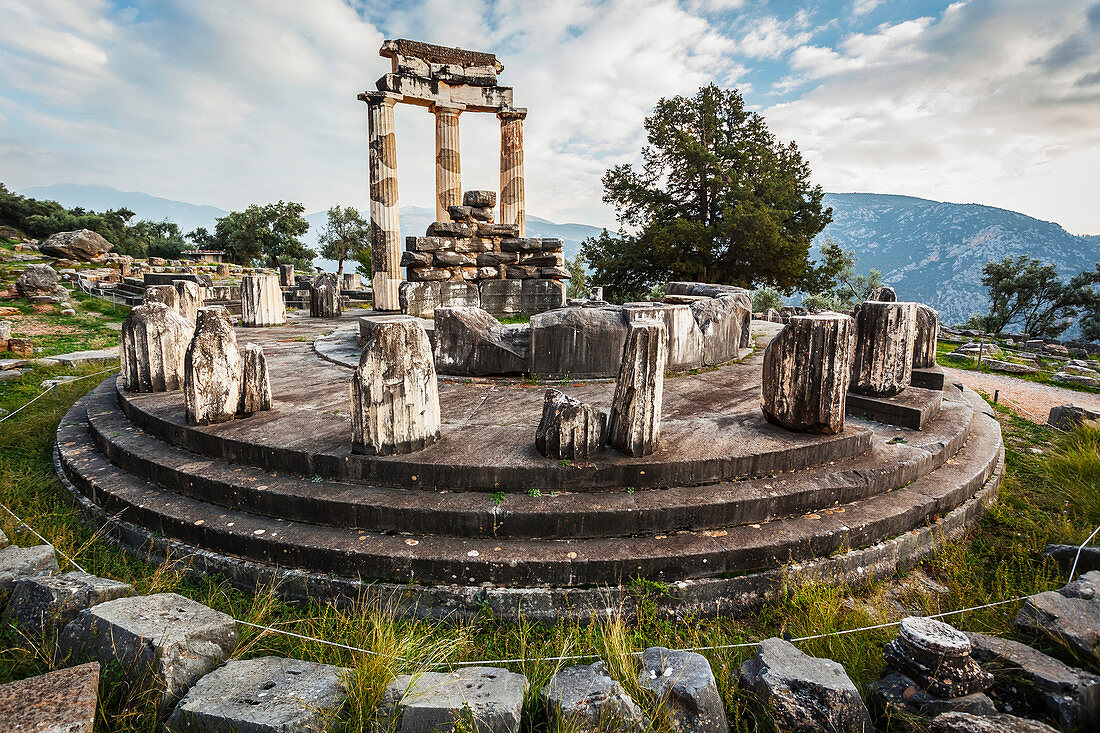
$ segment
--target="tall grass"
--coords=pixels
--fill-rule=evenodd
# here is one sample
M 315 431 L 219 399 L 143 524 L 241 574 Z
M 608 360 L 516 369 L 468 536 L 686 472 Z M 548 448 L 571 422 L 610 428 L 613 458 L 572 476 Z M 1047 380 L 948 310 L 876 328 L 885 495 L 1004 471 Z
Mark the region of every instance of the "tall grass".
M 1052 452 L 1045 464 L 1046 482 L 1053 496 L 1062 499 L 1074 518 L 1093 526 L 1100 526 L 1100 427 L 1082 425 L 1059 440 L 1057 449 Z

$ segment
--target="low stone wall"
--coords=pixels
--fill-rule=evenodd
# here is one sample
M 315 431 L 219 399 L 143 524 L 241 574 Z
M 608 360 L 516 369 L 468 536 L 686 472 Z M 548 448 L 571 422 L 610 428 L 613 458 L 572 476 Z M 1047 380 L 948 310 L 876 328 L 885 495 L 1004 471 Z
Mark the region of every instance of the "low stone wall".
M 562 307 L 566 301 L 566 286 L 564 282 L 551 279 L 532 278 L 528 279 L 502 279 L 477 282 L 453 281 L 431 282 L 402 282 L 399 289 L 399 300 L 402 313 L 419 317 L 432 317 L 435 307 L 452 307 L 461 306 L 478 307 L 496 316 L 502 316 L 538 313 Z

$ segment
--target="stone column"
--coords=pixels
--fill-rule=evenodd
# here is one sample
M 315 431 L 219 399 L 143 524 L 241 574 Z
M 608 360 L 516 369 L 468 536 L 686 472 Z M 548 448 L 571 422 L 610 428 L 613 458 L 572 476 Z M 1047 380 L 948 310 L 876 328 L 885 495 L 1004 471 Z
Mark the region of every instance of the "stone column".
M 362 355 L 351 384 L 353 443 L 354 452 L 372 455 L 387 455 L 419 451 L 439 439 L 441 422 L 436 373 L 431 345 L 423 326 L 412 318 L 373 323 L 367 336 Z
M 926 369 L 936 366 L 936 349 L 938 337 L 938 311 L 922 303 L 918 303 L 916 313 L 916 334 L 914 346 L 913 369 Z
M 310 316 L 317 318 L 339 318 L 342 309 L 340 289 L 335 273 L 320 273 L 313 279 L 310 294 Z
M 280 266 L 280 286 L 293 287 L 296 285 L 296 276 L 295 269 L 293 264 L 284 264 Z
M 856 317 L 856 337 L 851 380 L 851 391 L 876 396 L 892 396 L 900 393 L 910 384 L 911 378 L 916 327 L 916 304 L 911 302 L 896 302 L 866 301 L 860 307 Z
M 198 308 L 203 307 L 204 301 L 201 287 L 198 283 L 188 280 L 174 280 L 173 285 L 177 291 L 178 299 L 177 307 L 179 314 L 193 324 L 196 320 Z
M 142 392 L 161 392 L 179 389 L 183 383 L 185 354 L 195 326 L 183 318 L 174 307 L 158 302 L 151 302 L 132 309 L 125 320 L 121 331 L 120 360 L 124 387 L 127 391 Z
M 402 280 L 400 262 L 402 254 L 398 200 L 397 163 L 393 106 L 403 96 L 384 92 L 366 92 L 359 97 L 368 104 L 371 217 L 372 284 L 375 310 L 396 311 L 400 309 L 398 290 Z
M 258 344 L 250 343 L 240 348 L 241 368 L 240 398 L 238 412 L 244 415 L 249 415 L 259 411 L 270 410 L 273 402 L 268 368 L 263 350 Z
M 520 238 L 525 237 L 525 193 L 523 143 L 523 122 L 528 111 L 523 108 L 508 108 L 497 112 L 501 123 L 501 151 L 499 224 L 518 225 Z
M 448 211 L 449 206 L 462 206 L 462 194 L 459 135 L 459 116 L 465 107 L 461 105 L 455 105 L 438 103 L 432 105 L 431 110 L 435 117 L 435 130 L 436 162 L 435 171 L 436 193 L 436 209 L 435 220 L 439 222 L 447 222 L 451 221 Z
M 184 367 L 184 392 L 187 423 L 203 425 L 227 421 L 234 417 L 240 404 L 241 359 L 230 315 L 223 306 L 215 306 L 199 309 L 194 336 L 186 352 Z
M 851 370 L 854 342 L 854 324 L 849 316 L 836 314 L 792 317 L 786 326 L 771 340 L 764 353 L 761 398 L 762 411 L 768 422 L 796 432 L 835 434 L 843 430 L 847 392 Z
M 660 430 L 664 375 L 667 363 L 667 337 L 664 323 L 653 321 L 630 322 L 612 403 L 608 432 L 608 442 L 623 453 L 637 457 L 653 453 L 657 447 Z
M 143 304 L 147 304 L 157 302 L 165 304 L 178 311 L 179 309 L 179 293 L 173 285 L 151 285 L 146 287 L 143 297 Z
M 580 459 L 587 458 L 601 451 L 606 438 L 607 418 L 606 413 L 571 397 L 554 388 L 548 388 L 545 394 L 542 416 L 535 435 L 535 447 L 538 452 L 547 457 L 559 459 Z
M 285 306 L 282 291 L 274 274 L 244 275 L 241 282 L 241 326 L 258 327 L 280 325 L 286 322 Z

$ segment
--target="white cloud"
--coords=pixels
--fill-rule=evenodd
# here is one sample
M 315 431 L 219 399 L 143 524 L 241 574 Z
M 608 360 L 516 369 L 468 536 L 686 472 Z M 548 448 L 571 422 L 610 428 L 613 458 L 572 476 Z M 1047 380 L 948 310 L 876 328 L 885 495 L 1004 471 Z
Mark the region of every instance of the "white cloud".
M 852 14 L 857 16 L 866 14 L 872 11 L 878 7 L 883 3 L 883 0 L 853 0 L 851 11 Z
M 742 36 L 737 45 L 737 52 L 753 58 L 774 58 L 809 41 L 812 35 L 806 28 L 808 17 L 803 10 L 792 19 L 785 22 L 771 15 L 751 22 L 752 28 Z

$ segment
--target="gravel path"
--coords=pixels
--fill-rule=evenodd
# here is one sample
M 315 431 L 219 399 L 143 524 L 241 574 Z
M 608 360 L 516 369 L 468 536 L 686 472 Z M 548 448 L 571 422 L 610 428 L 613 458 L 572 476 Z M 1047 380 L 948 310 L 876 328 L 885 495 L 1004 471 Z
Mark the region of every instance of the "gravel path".
M 949 380 L 962 383 L 975 390 L 992 396 L 995 390 L 999 390 L 1001 399 L 1010 407 L 1023 417 L 1039 423 L 1045 423 L 1051 407 L 1072 403 L 1100 410 L 1100 395 L 1070 390 L 1050 385 L 1035 383 L 1005 375 L 984 373 L 947 367 L 942 367 Z

